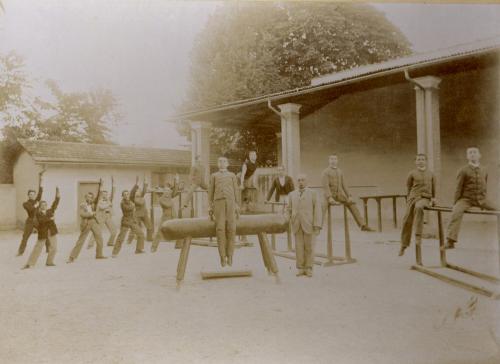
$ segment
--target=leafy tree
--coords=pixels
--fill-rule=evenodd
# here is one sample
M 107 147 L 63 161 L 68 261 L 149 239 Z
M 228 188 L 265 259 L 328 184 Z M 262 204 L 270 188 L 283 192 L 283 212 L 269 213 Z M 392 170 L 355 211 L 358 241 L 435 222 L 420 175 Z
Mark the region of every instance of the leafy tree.
M 385 18 L 384 14 L 369 5 L 319 2 L 266 2 L 236 3 L 228 2 L 216 10 L 197 39 L 192 54 L 191 83 L 187 101 L 183 109 L 202 108 L 303 86 L 310 85 L 311 78 L 409 54 L 410 50 L 409 43 L 400 31 Z M 231 149 L 224 152 L 241 154 L 241 145 L 257 144 L 261 130 L 246 129 L 242 131 L 214 129 L 212 136 L 215 146 L 221 148 L 225 142 L 232 141 Z M 275 158 L 274 150 L 275 140 L 274 134 L 268 133 L 268 139 L 260 140 L 257 149 L 262 149 L 263 159 Z M 179 130 L 186 133 L 186 125 L 180 125 Z
M 11 175 L 12 165 L 20 149 L 17 138 L 95 143 L 110 143 L 109 136 L 109 126 L 116 123 L 120 117 L 116 111 L 117 101 L 109 90 L 99 90 L 88 92 L 77 92 L 69 93 L 63 92 L 54 81 L 47 81 L 46 85 L 52 94 L 52 100 L 45 100 L 38 97 L 30 97 L 27 92 L 31 87 L 31 82 L 24 70 L 23 58 L 11 53 L 7 55 L 0 55 L 0 119 L 2 121 L 0 148 L 0 180 L 5 183 L 11 181 Z

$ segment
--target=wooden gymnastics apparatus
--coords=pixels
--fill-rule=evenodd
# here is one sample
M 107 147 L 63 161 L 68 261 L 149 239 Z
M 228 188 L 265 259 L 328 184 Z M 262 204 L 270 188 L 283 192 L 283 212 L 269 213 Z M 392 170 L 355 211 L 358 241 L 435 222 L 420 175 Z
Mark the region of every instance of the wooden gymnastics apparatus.
M 426 210 L 436 212 L 438 225 L 440 261 L 440 267 L 436 268 L 424 267 L 422 260 L 422 253 L 420 244 L 416 244 L 416 264 L 412 265 L 411 269 L 424 273 L 430 276 L 452 285 L 466 289 L 470 291 L 496 299 L 500 299 L 500 291 L 490 289 L 474 284 L 470 283 L 451 277 L 437 271 L 439 270 L 448 269 L 460 272 L 480 279 L 484 281 L 496 284 L 500 284 L 500 278 L 456 265 L 448 262 L 445 248 L 445 241 L 442 218 L 442 214 L 451 212 L 452 208 L 435 206 L 436 207 L 427 207 Z M 498 265 L 500 269 L 500 211 L 487 211 L 471 209 L 464 212 L 468 214 L 495 216 L 497 220 L 497 232 L 499 248 Z

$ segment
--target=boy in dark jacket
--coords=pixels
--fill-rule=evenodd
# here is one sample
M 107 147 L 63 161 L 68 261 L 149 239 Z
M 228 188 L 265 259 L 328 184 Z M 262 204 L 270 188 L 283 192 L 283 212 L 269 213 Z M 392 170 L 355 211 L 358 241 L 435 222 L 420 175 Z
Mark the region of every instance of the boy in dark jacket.
M 28 190 L 28 200 L 23 203 L 23 207 L 26 211 L 28 216 L 25 222 L 24 226 L 22 239 L 19 247 L 17 256 L 23 255 L 27 245 L 28 240 L 31 235 L 36 227 L 36 215 L 39 204 L 42 197 L 43 189 L 42 185 L 43 181 L 43 175 L 44 171 L 39 172 L 39 181 L 38 192 L 35 192 L 35 190 Z M 46 247 L 48 253 L 49 243 L 47 241 Z
M 407 180 L 407 203 L 406 212 L 403 221 L 401 235 L 401 247 L 399 252 L 399 256 L 403 255 L 405 250 L 410 244 L 413 226 L 415 225 L 415 243 L 421 246 L 424 220 L 424 208 L 434 205 L 435 199 L 435 179 L 434 175 L 427 167 L 427 158 L 425 154 L 417 154 L 415 160 L 416 168 L 409 173 Z
M 44 201 L 40 201 L 40 205 L 36 215 L 38 222 L 38 239 L 29 258 L 27 263 L 22 269 L 27 269 L 35 266 L 44 244 L 48 242 L 49 246 L 46 264 L 48 266 L 55 266 L 54 259 L 57 249 L 57 241 L 56 237 L 58 232 L 54 219 L 54 214 L 60 200 L 60 195 L 59 190 L 56 186 L 56 192 L 55 199 L 50 209 L 47 209 L 47 203 Z
M 487 199 L 487 181 L 488 175 L 486 169 L 480 165 L 480 161 L 481 155 L 478 147 L 468 147 L 466 153 L 468 164 L 460 169 L 457 176 L 457 185 L 454 200 L 454 204 L 447 232 L 447 240 L 446 249 L 453 249 L 457 241 L 460 227 L 464 212 L 471 207 L 478 207 L 484 210 L 498 210 L 498 207 L 492 202 Z

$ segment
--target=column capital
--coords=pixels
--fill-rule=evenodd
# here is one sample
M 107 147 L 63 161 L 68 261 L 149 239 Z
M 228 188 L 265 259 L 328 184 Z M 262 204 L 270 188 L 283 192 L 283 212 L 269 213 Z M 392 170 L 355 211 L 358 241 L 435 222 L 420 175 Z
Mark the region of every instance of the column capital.
M 438 89 L 439 85 L 442 80 L 441 78 L 433 76 L 422 76 L 424 77 L 420 77 L 413 79 L 419 84 L 426 89 L 432 89 L 430 88 Z
M 211 128 L 212 126 L 213 125 L 209 122 L 193 121 L 191 121 L 189 122 L 191 129 L 197 129 L 195 130 L 202 129 Z
M 300 104 L 290 103 L 287 103 L 278 105 L 282 113 L 296 113 L 298 114 L 301 107 L 301 105 Z

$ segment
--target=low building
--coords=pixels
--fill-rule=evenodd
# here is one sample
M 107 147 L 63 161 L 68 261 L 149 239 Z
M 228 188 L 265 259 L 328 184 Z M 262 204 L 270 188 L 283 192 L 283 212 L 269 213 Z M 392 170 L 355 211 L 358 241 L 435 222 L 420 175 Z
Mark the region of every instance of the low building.
M 111 176 L 113 176 L 116 186 L 114 209 L 114 218 L 118 222 L 121 216 L 119 203 L 122 190 L 130 190 L 134 184 L 137 175 L 140 179 L 141 186 L 144 177 L 151 187 L 160 186 L 172 180 L 177 172 L 182 180 L 186 180 L 191 166 L 191 152 L 181 150 L 129 147 L 123 146 L 44 141 L 19 140 L 23 150 L 20 154 L 14 166 L 13 176 L 16 198 L 16 221 L 18 226 L 22 226 L 27 215 L 22 206 L 28 190 L 37 188 L 39 171 L 45 168 L 44 181 L 44 192 L 43 199 L 50 204 L 54 198 L 56 185 L 61 191 L 61 200 L 56 217 L 58 226 L 65 230 L 76 230 L 79 222 L 78 207 L 87 191 L 96 192 L 100 177 L 104 182 L 104 188 L 109 191 L 111 187 Z

